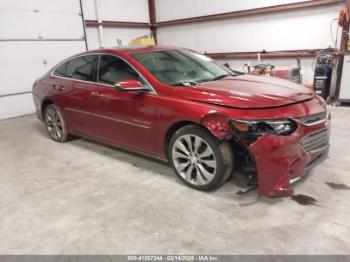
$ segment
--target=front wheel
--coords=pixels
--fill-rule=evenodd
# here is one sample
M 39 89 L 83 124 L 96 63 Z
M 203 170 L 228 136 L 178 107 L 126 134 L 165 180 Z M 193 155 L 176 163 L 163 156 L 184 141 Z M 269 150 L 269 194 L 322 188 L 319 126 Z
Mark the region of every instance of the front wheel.
M 220 186 L 229 178 L 233 171 L 233 152 L 232 147 L 228 141 L 221 141 L 211 135 L 209 131 L 202 127 L 194 125 L 189 125 L 177 130 L 171 139 L 168 151 L 169 160 L 177 175 L 189 186 L 196 189 L 205 191 L 214 190 Z

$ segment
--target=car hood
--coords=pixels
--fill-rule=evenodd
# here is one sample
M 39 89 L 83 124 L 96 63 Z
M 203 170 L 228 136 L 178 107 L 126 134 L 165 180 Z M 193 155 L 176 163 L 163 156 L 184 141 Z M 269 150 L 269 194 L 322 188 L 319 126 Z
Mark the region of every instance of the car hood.
M 257 76 L 245 74 L 245 75 L 234 76 L 215 81 L 202 83 L 195 86 L 178 87 L 175 89 L 178 95 L 185 99 L 225 106 L 239 108 L 265 108 L 282 106 L 307 100 L 313 98 L 314 93 L 309 89 L 301 85 L 293 83 L 293 82 L 273 77 Z

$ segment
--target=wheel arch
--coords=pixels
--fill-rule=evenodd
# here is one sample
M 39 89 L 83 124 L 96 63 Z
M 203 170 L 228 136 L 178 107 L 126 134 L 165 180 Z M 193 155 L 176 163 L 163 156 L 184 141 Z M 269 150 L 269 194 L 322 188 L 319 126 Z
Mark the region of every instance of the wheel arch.
M 188 120 L 183 120 L 173 123 L 168 129 L 165 136 L 164 143 L 164 151 L 166 156 L 168 156 L 168 145 L 173 134 L 179 129 L 185 126 L 190 125 L 194 125 L 202 127 L 207 130 L 215 137 L 222 140 L 227 140 L 232 138 L 232 130 L 228 120 L 224 115 L 216 113 L 212 113 L 210 114 L 206 114 L 200 118 L 199 122 Z
M 48 105 L 53 104 L 54 104 L 53 100 L 46 98 L 48 99 L 44 99 L 41 105 L 41 115 L 44 120 L 44 118 L 45 109 Z
M 232 138 L 233 131 L 228 119 L 225 115 L 221 114 L 215 112 L 215 113 L 208 114 L 201 118 L 200 124 L 206 128 L 213 136 L 218 138 L 222 140 L 228 140 Z
M 164 152 L 167 157 L 168 155 L 168 149 L 169 143 L 172 137 L 175 133 L 176 131 L 185 126 L 190 125 L 192 125 L 203 126 L 193 121 L 187 120 L 182 120 L 184 121 L 179 121 L 172 124 L 168 129 L 165 135 L 164 142 Z

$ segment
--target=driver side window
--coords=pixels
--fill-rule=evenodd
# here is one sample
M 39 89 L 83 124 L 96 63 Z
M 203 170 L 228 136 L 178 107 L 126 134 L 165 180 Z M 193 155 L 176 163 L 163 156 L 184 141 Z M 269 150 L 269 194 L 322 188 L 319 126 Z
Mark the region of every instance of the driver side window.
M 98 78 L 98 82 L 112 85 L 119 81 L 128 80 L 136 80 L 144 84 L 144 82 L 137 72 L 127 63 L 121 59 L 113 56 L 107 55 L 101 55 L 99 63 Z

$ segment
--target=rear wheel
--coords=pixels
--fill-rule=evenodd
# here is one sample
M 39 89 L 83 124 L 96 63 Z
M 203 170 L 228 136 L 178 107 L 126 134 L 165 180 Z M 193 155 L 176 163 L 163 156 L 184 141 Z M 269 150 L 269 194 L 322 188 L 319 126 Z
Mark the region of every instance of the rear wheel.
M 169 160 L 177 175 L 188 185 L 193 188 L 206 191 L 215 189 L 222 185 L 230 176 L 233 170 L 233 152 L 232 147 L 228 141 L 221 141 L 211 135 L 209 131 L 202 127 L 193 125 L 189 125 L 178 130 L 171 139 L 168 154 Z
M 63 142 L 67 141 L 68 137 L 68 133 L 67 131 L 65 122 L 61 113 L 59 109 L 56 105 L 52 104 L 46 106 L 45 111 L 45 119 L 44 117 L 46 128 L 51 139 L 57 142 Z

